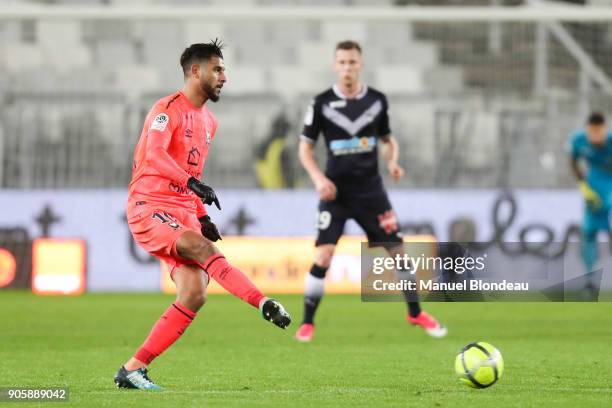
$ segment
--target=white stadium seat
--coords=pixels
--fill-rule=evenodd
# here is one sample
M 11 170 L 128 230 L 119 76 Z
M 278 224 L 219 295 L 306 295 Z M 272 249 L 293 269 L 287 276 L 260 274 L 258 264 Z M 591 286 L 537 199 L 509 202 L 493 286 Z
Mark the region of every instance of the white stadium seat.
M 223 88 L 222 93 L 225 94 L 238 95 L 244 93 L 262 93 L 269 90 L 269 81 L 266 81 L 264 77 L 264 73 L 260 67 L 248 66 L 241 65 L 233 67 L 229 65 L 226 71 L 228 78 L 228 84 Z
M 389 94 L 400 93 L 412 93 L 423 92 L 425 89 L 423 81 L 423 72 L 422 70 L 411 65 L 407 65 L 403 66 L 382 66 L 376 69 L 375 74 L 375 81 L 373 85 L 379 88 Z

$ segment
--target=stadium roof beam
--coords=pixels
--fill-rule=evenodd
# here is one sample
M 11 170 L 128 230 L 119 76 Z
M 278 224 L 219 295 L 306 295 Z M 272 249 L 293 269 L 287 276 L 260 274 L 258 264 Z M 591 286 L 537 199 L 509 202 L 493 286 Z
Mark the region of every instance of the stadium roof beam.
M 478 7 L 427 7 L 415 6 L 393 7 L 356 7 L 271 6 L 251 7 L 187 6 L 165 5 L 133 7 L 121 6 L 77 6 L 55 5 L 14 5 L 2 7 L 0 11 L 0 19 L 65 19 L 70 18 L 99 20 L 104 19 L 190 20 L 202 18 L 215 19 L 222 21 L 251 20 L 306 20 L 310 19 L 321 20 L 360 20 L 434 22 L 472 22 L 476 21 L 519 22 L 570 21 L 607 22 L 612 21 L 612 8 L 596 7 L 552 6 Z

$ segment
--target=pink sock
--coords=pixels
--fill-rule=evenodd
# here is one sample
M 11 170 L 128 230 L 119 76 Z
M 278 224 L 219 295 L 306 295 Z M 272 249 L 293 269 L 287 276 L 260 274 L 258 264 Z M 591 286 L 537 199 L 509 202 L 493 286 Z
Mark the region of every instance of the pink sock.
M 244 301 L 258 308 L 260 302 L 264 297 L 245 274 L 230 265 L 222 254 L 217 254 L 208 258 L 201 266 L 207 272 L 210 277 L 214 279 L 225 289 L 232 294 L 238 297 Z
M 138 360 L 148 365 L 157 357 L 173 344 L 184 332 L 191 323 L 197 314 L 181 305 L 177 301 L 169 307 L 155 324 L 146 340 L 134 356 Z

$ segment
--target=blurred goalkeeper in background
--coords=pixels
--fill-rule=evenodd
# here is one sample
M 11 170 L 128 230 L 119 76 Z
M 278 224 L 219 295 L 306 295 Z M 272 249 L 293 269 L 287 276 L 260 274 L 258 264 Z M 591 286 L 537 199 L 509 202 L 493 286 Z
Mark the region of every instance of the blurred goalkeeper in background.
M 219 201 L 213 189 L 200 181 L 204 165 L 217 128 L 217 121 L 204 104 L 209 100 L 216 102 L 226 81 L 221 42 L 215 41 L 205 44 L 194 44 L 184 50 L 180 60 L 185 82 L 184 89 L 158 100 L 147 116 L 134 155 L 132 180 L 129 186 L 127 217 L 129 227 L 135 240 L 142 248 L 166 263 L 177 290 L 177 298 L 155 324 L 146 340 L 133 356 L 119 370 L 113 379 L 118 387 L 152 390 L 160 389 L 148 376 L 147 366 L 177 340 L 189 326 L 204 303 L 209 279 L 213 278 L 226 290 L 259 310 L 264 318 L 282 328 L 287 327 L 292 319 L 279 303 L 264 296 L 241 271 L 230 265 L 212 242 L 221 239 L 218 229 L 207 214 L 204 204 L 214 204 L 220 209 Z
M 598 258 L 597 235 L 599 231 L 606 231 L 610 234 L 610 212 L 612 208 L 612 133 L 608 132 L 603 114 L 599 113 L 592 113 L 587 120 L 586 129 L 573 135 L 571 142 L 571 166 L 574 173 L 579 182 L 579 187 L 585 201 L 584 217 L 582 228 L 582 236 L 581 255 L 586 268 L 589 279 L 587 287 L 591 292 L 596 289 L 592 280 Z M 587 168 L 586 175 L 580 165 L 580 161 L 584 161 Z
M 361 46 L 353 41 L 345 41 L 338 44 L 335 51 L 334 69 L 338 77 L 337 83 L 314 98 L 307 112 L 299 146 L 299 158 L 310 177 L 320 197 L 317 225 L 316 253 L 313 265 L 305 280 L 304 309 L 303 322 L 295 336 L 298 341 L 309 342 L 314 338 L 314 317 L 324 291 L 324 279 L 347 220 L 354 219 L 366 233 L 369 243 L 385 247 L 391 255 L 403 254 L 403 242 L 395 213 L 391 206 L 378 169 L 378 143 L 384 145 L 387 168 L 392 178 L 397 181 L 404 175 L 404 170 L 398 163 L 398 145 L 390 131 L 387 100 L 384 94 L 361 83 L 360 78 L 363 67 Z M 446 328 L 421 309 L 415 293 L 405 293 L 408 304 L 408 322 L 421 327 L 431 336 L 440 337 L 446 335 Z M 321 132 L 324 136 L 327 152 L 326 171 L 322 172 L 314 157 L 314 146 Z M 397 271 L 399 279 L 409 279 L 410 271 Z

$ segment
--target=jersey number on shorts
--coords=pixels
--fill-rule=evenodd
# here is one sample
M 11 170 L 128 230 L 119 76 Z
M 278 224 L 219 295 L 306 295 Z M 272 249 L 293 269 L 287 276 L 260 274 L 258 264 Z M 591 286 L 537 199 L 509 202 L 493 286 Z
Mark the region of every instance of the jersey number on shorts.
M 317 220 L 316 227 L 321 230 L 324 230 L 328 228 L 331 222 L 332 217 L 330 212 L 328 211 L 319 211 L 317 215 Z
M 153 213 L 152 218 L 158 219 L 162 224 L 164 224 L 168 223 L 168 226 L 174 229 L 178 229 L 180 226 L 177 222 L 177 220 L 171 215 L 166 212 L 157 212 Z

